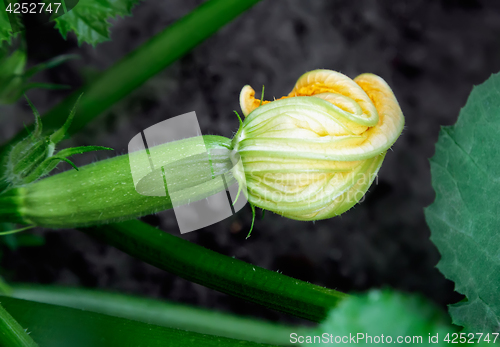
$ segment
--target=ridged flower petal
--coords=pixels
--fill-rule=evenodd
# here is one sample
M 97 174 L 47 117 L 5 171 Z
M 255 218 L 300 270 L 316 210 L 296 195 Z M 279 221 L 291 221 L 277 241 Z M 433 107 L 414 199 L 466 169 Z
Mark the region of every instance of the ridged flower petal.
M 242 184 L 246 179 L 248 201 L 255 205 L 293 219 L 302 220 L 313 220 L 329 218 L 343 213 L 361 199 L 375 178 L 386 152 L 394 143 L 401 133 L 404 123 L 404 117 L 392 90 L 382 78 L 372 74 L 362 74 L 353 80 L 340 73 L 328 70 L 315 70 L 302 75 L 288 96 L 271 102 L 255 99 L 255 91 L 249 86 L 245 86 L 240 95 L 240 104 L 246 118 L 232 142 L 233 148 L 241 156 L 244 173 L 235 174 Z

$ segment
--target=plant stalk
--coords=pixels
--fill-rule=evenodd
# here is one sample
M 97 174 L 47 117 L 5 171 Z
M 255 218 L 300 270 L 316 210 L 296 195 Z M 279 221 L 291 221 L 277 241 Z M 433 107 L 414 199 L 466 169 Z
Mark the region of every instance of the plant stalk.
M 230 295 L 299 317 L 314 321 L 320 322 L 326 317 L 328 310 L 336 306 L 347 294 L 305 282 L 271 271 L 244 262 L 212 251 L 162 231 L 136 220 L 92 228 L 80 229 L 84 232 L 135 257 L 159 268 L 170 272 L 183 278 Z
M 2 305 L 0 305 L 0 346 L 25 347 L 34 347 L 39 345 L 30 337 L 28 332 L 8 313 Z

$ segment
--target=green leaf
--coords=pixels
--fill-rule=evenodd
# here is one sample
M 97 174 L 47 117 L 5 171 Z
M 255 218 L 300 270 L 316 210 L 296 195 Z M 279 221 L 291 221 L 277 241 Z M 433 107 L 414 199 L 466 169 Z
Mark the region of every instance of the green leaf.
M 39 285 L 25 284 L 15 284 L 11 295 L 17 298 L 39 302 L 81 309 L 152 324 L 207 334 L 262 343 L 285 345 L 289 342 L 289 334 L 293 332 L 302 331 L 307 328 L 292 326 L 288 326 L 240 316 L 233 315 L 171 302 L 157 300 L 110 292 L 77 288 Z
M 10 42 L 12 37 L 13 37 L 12 29 L 11 25 L 9 21 L 8 13 L 6 10 L 5 3 L 4 0 L 0 1 L 0 45 L 4 42 Z
M 110 31 L 111 23 L 108 21 L 118 16 L 125 16 L 131 14 L 132 7 L 141 0 L 79 0 L 78 4 L 71 10 L 67 13 L 55 19 L 56 27 L 65 39 L 69 31 L 73 31 L 77 35 L 79 45 L 85 42 L 94 46 L 99 43 L 110 40 Z
M 30 347 L 36 347 L 38 346 L 33 340 L 28 331 L 19 324 L 9 313 L 5 308 L 0 305 L 0 346 Z
M 455 331 L 445 314 L 424 299 L 418 296 L 400 293 L 388 290 L 372 290 L 371 292 L 357 296 L 352 296 L 340 303 L 336 309 L 330 311 L 328 318 L 316 329 L 311 332 L 310 336 L 323 336 L 328 335 L 328 339 L 335 341 L 336 337 L 351 343 L 356 343 L 360 345 L 378 345 L 383 343 L 436 346 L 449 346 L 444 340 L 447 334 L 450 339 Z M 429 337 L 434 337 L 435 343 L 429 343 Z M 327 344 L 324 339 L 322 344 Z M 398 338 L 404 339 L 398 342 Z
M 62 127 L 57 130 L 51 135 L 50 136 L 50 141 L 56 144 L 63 140 L 67 132 L 71 125 L 77 110 L 79 102 L 82 96 L 83 95 L 80 95 L 73 106 L 70 113 Z
M 269 346 L 241 340 L 230 339 L 212 335 L 205 335 L 197 333 L 154 325 L 77 309 L 23 300 L 7 297 L 1 297 L 0 302 L 21 325 L 29 328 L 30 336 L 42 346 L 102 347 L 121 346 L 119 347 L 156 346 L 188 346 Z
M 450 306 L 449 310 L 454 324 L 464 326 L 467 332 L 500 332 L 500 208 L 498 193 L 500 189 L 500 152 L 498 144 L 500 133 L 500 74 L 495 74 L 481 85 L 474 87 L 465 106 L 461 111 L 457 123 L 448 127 L 442 127 L 436 147 L 436 153 L 430 160 L 433 186 L 436 193 L 435 201 L 425 211 L 427 222 L 432 230 L 431 239 L 437 246 L 441 254 L 441 259 L 437 266 L 446 277 L 455 282 L 455 290 L 467 296 L 467 300 Z

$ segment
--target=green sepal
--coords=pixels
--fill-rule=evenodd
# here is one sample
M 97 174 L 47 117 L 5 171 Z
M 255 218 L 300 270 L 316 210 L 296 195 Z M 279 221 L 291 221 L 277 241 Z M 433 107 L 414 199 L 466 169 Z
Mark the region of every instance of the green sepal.
M 81 147 L 77 147 L 67 148 L 62 150 L 57 153 L 57 156 L 67 158 L 65 157 L 71 156 L 77 154 L 82 154 L 88 152 L 102 150 L 113 150 L 112 148 L 100 146 L 79 146 Z
M 29 105 L 32 110 L 35 117 L 35 129 L 31 135 L 33 136 L 31 137 L 37 137 L 41 135 L 43 128 L 41 120 L 41 117 L 38 111 L 26 95 L 25 94 L 25 99 L 26 99 Z
M 255 209 L 255 205 L 251 204 L 250 204 L 252 211 L 252 221 L 250 229 L 248 234 L 247 235 L 246 239 L 248 239 L 250 237 L 253 230 L 254 225 L 255 221 L 256 213 Z
M 66 39 L 69 32 L 74 32 L 78 40 L 78 44 L 87 43 L 95 47 L 96 44 L 110 40 L 110 32 L 111 24 L 110 19 L 130 15 L 132 9 L 140 0 L 116 0 L 112 1 L 92 0 L 80 0 L 78 4 L 67 13 L 55 19 L 55 28 L 58 29 L 63 38 Z
M 232 111 L 237 115 L 239 121 L 240 127 L 240 129 L 243 124 L 242 118 L 240 116 L 236 110 Z
M 307 335 L 324 337 L 319 341 L 315 341 L 310 345 L 331 345 L 336 342 L 346 344 L 355 344 L 363 346 L 375 346 L 379 343 L 388 344 L 394 344 L 448 346 L 445 341 L 446 335 L 458 332 L 457 328 L 451 325 L 448 317 L 431 303 L 424 298 L 417 295 L 396 292 L 388 289 L 378 290 L 371 291 L 346 298 L 334 309 L 330 310 L 328 316 L 319 327 L 311 329 Z
M 51 156 L 51 152 L 53 152 L 53 148 L 47 140 L 40 136 L 35 136 L 33 132 L 26 138 L 14 146 L 10 153 L 6 167 L 5 180 L 16 186 L 26 183 L 25 178 L 30 176 L 47 158 Z
M 83 146 L 64 149 L 55 154 L 55 145 L 63 139 L 75 115 L 77 104 L 75 105 L 63 126 L 49 136 L 42 136 L 42 131 L 43 127 L 40 115 L 36 108 L 27 97 L 25 97 L 35 116 L 35 130 L 25 138 L 13 146 L 8 156 L 4 177 L 0 181 L 0 193 L 12 187 L 19 186 L 33 182 L 44 176 L 48 175 L 61 161 L 65 161 L 78 171 L 76 165 L 66 158 L 75 154 L 79 154 L 99 150 L 112 150 L 111 148 L 99 146 Z
M 0 236 L 4 236 L 13 234 L 21 232 L 26 230 L 31 229 L 35 227 L 35 225 L 31 225 L 29 226 L 28 226 L 16 229 L 5 231 L 0 232 Z
M 40 166 L 37 167 L 35 171 L 24 179 L 24 184 L 30 183 L 37 180 L 37 179 L 47 175 L 62 161 L 64 161 L 71 165 L 76 171 L 80 171 L 73 162 L 68 159 L 64 157 L 56 156 L 51 156 L 42 162 Z
M 53 143 L 57 143 L 61 141 L 64 137 L 71 124 L 73 119 L 75 115 L 77 106 L 80 100 L 82 95 L 80 95 L 75 104 L 63 126 L 52 134 L 51 136 L 50 134 L 50 139 Z
M 15 187 L 0 195 L 0 220 L 23 224 L 33 224 L 55 228 L 94 225 L 135 218 L 172 208 L 170 196 L 151 196 L 139 194 L 135 187 L 131 170 L 129 153 L 79 167 L 79 171 L 69 170 L 37 181 L 22 187 Z M 176 194 L 176 200 L 180 205 L 206 198 L 226 189 L 223 180 L 211 179 L 212 176 L 200 175 L 200 171 L 207 166 L 207 157 L 198 155 L 200 139 L 195 137 L 172 142 L 150 148 L 150 154 L 167 159 L 163 166 L 170 180 L 177 183 L 168 187 L 168 194 Z M 220 154 L 211 155 L 211 166 L 215 177 L 225 174 L 233 167 L 229 157 L 230 151 L 223 147 L 231 142 L 225 137 L 205 135 L 203 141 L 207 150 L 217 149 Z M 226 182 L 229 187 L 236 181 L 228 173 Z M 144 180 L 147 186 L 148 181 Z M 164 191 L 164 186 L 160 187 Z

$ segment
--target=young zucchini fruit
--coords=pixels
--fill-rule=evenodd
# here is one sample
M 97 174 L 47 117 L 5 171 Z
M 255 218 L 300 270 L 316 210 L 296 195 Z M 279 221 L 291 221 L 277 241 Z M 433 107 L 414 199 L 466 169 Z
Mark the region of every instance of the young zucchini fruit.
M 254 91 L 249 85 L 243 88 L 240 95 L 240 104 L 245 118 L 233 140 L 218 136 L 202 136 L 207 153 L 218 153 L 210 157 L 210 177 L 199 175 L 207 166 L 206 156 L 200 156 L 199 138 L 190 138 L 153 147 L 148 150 L 165 158 L 165 164 L 178 173 L 174 187 L 176 197 L 187 203 L 203 199 L 224 190 L 236 179 L 250 204 L 292 219 L 309 221 L 330 218 L 341 214 L 360 201 L 376 177 L 387 151 L 401 134 L 404 124 L 404 117 L 392 90 L 382 78 L 372 74 L 362 74 L 353 80 L 342 74 L 328 70 L 315 70 L 302 75 L 289 95 L 274 101 L 256 100 Z M 98 162 L 33 182 L 54 166 L 51 157 L 64 161 L 63 156 L 53 156 L 53 149 L 49 143 L 41 158 L 37 174 L 26 174 L 16 181 L 10 181 L 9 188 L 0 195 L 0 217 L 5 221 L 59 228 L 101 224 L 134 218 L 171 208 L 170 189 L 165 196 L 146 196 L 138 193 L 132 178 L 129 155 L 124 155 Z M 30 163 L 15 146 L 10 152 L 22 157 L 11 158 L 8 167 L 24 167 Z M 24 140 L 24 146 L 33 147 L 34 136 Z M 224 184 L 214 178 L 225 175 Z M 31 166 L 28 172 L 35 172 Z

